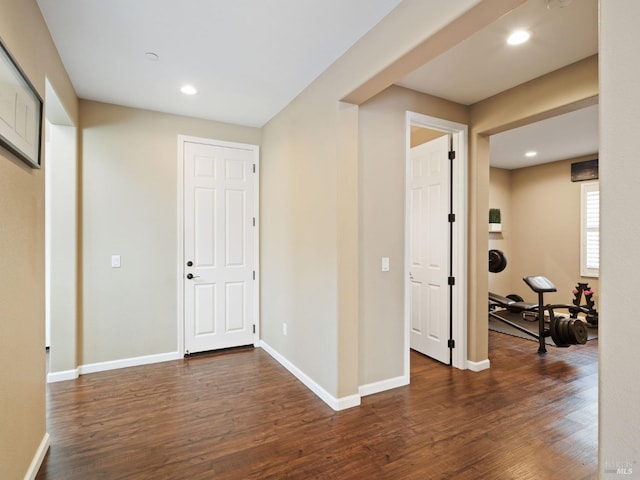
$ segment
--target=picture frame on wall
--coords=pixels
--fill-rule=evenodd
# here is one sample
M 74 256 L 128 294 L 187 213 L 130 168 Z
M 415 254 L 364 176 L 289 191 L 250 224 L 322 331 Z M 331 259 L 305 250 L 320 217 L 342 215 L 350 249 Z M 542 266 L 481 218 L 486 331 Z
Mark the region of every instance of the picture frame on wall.
M 41 168 L 41 148 L 43 105 L 42 99 L 27 77 L 5 47 L 4 43 L 0 41 L 0 148 L 5 148 L 33 168 Z
M 599 159 L 590 160 L 574 163 L 571 164 L 571 182 L 577 182 L 593 180 L 597 180 L 599 177 Z

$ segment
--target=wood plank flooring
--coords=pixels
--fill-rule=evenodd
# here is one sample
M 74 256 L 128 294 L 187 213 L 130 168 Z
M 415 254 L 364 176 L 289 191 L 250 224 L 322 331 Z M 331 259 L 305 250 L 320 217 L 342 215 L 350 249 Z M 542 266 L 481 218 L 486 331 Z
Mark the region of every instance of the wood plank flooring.
M 463 480 L 594 479 L 597 475 L 597 340 L 566 349 L 551 348 L 545 357 L 538 357 L 535 343 L 490 331 L 491 370 L 476 373 L 452 369 L 413 352 L 411 356 L 411 385 L 363 398 L 362 406 L 340 412 L 332 411 L 260 348 L 81 376 L 76 380 L 48 385 L 48 427 L 52 445 L 36 479 L 42 480 L 153 479 L 331 479 L 459 479 Z

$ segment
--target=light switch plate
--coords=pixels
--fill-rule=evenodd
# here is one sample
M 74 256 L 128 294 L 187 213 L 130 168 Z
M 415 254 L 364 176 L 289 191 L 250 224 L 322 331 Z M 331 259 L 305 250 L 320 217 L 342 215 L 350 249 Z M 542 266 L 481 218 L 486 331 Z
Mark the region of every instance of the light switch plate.
M 112 255 L 111 260 L 111 267 L 114 268 L 120 268 L 121 266 L 121 256 L 119 255 Z
M 390 269 L 390 261 L 389 257 L 382 257 L 381 265 L 382 271 L 383 272 L 388 272 Z

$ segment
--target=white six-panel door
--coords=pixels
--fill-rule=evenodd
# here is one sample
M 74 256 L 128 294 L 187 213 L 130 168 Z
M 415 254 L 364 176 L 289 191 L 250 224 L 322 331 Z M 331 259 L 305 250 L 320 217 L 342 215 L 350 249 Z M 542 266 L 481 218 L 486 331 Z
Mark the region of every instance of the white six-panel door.
M 449 137 L 445 135 L 436 139 L 410 149 L 410 193 L 409 240 L 410 310 L 410 347 L 443 363 L 449 363 L 449 294 L 448 290 L 449 226 L 448 220 L 449 206 L 449 167 L 448 163 Z
M 254 234 L 255 225 L 254 198 L 255 193 L 254 170 L 256 152 L 254 149 L 185 141 L 183 145 L 183 167 L 184 267 L 184 336 L 185 354 L 250 344 L 254 344 L 254 304 L 255 273 Z

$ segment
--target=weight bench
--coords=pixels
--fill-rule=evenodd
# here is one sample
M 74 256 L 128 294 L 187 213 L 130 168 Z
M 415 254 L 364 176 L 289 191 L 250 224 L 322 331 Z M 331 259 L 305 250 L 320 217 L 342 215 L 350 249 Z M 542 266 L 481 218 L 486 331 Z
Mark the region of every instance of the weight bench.
M 489 298 L 490 304 L 502 307 L 512 312 L 517 313 L 527 311 L 532 311 L 536 309 L 538 305 L 520 301 L 515 300 L 509 297 L 504 297 L 494 293 L 489 292 Z
M 564 308 L 570 309 L 575 307 L 571 305 L 544 305 L 544 293 L 556 292 L 557 290 L 554 284 L 544 276 L 530 276 L 522 279 L 532 290 L 538 294 L 538 304 L 532 304 L 489 293 L 489 299 L 490 305 L 498 305 L 515 312 L 537 312 L 538 322 L 538 334 L 532 332 L 508 320 L 489 310 L 489 316 L 513 327 L 520 331 L 537 339 L 539 343 L 538 354 L 546 353 L 546 347 L 545 338 L 551 336 L 554 343 L 560 347 L 586 343 L 588 334 L 586 325 L 582 320 L 571 318 L 555 318 L 554 309 Z M 549 328 L 545 328 L 545 311 L 549 311 Z

